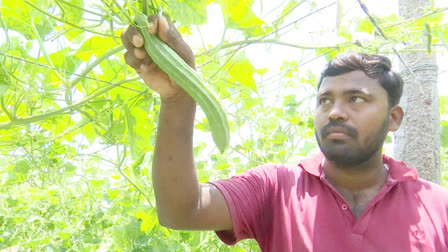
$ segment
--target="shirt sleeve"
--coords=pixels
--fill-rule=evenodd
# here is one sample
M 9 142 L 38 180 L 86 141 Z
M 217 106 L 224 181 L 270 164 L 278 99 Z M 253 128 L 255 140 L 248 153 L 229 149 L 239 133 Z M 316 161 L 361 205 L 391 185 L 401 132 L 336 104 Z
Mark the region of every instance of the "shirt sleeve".
M 228 205 L 232 220 L 233 230 L 225 231 L 216 231 L 216 233 L 223 242 L 229 245 L 233 245 L 243 239 L 253 238 L 258 241 L 264 234 L 267 230 L 271 230 L 273 209 L 272 210 L 271 197 L 276 190 L 277 178 L 276 167 L 272 165 L 266 165 L 251 169 L 229 179 L 215 181 L 209 182 L 218 188 L 223 195 Z

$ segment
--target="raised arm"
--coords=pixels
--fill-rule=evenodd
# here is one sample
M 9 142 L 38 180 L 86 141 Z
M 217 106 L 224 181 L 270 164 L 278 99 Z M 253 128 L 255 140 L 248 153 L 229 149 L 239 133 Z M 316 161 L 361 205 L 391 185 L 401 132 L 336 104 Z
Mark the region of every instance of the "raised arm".
M 193 154 L 193 131 L 196 106 L 195 101 L 154 64 L 149 56 L 143 48 L 143 39 L 134 27 L 130 26 L 121 36 L 122 41 L 127 50 L 125 57 L 126 63 L 136 70 L 139 75 L 149 87 L 160 94 L 161 104 L 157 138 L 154 155 L 152 176 L 156 200 L 159 223 L 169 228 L 178 229 L 227 230 L 233 229 L 230 214 L 224 198 L 218 189 L 209 184 L 200 184 L 197 177 Z M 191 67 L 195 69 L 194 56 L 191 49 L 184 41 L 174 25 L 164 17 L 151 16 L 148 21 L 152 24 L 148 30 L 155 34 L 182 57 Z

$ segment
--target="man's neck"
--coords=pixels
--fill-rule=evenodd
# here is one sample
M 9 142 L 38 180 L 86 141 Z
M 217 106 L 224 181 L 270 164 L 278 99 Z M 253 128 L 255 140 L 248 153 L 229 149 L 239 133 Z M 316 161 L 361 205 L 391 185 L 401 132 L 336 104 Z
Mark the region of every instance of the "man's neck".
M 375 188 L 379 190 L 386 180 L 388 172 L 383 163 L 381 153 L 377 153 L 364 163 L 349 167 L 342 167 L 328 160 L 325 160 L 322 168 L 325 174 L 326 179 L 335 187 L 338 189 L 347 190 L 354 193 Z
M 383 163 L 381 154 L 378 156 L 374 157 L 362 164 L 352 167 L 340 167 L 329 161 L 325 160 L 323 167 L 327 181 L 335 188 L 348 204 L 355 218 L 358 219 L 364 211 L 369 203 L 381 189 L 385 182 L 388 174 L 388 172 Z

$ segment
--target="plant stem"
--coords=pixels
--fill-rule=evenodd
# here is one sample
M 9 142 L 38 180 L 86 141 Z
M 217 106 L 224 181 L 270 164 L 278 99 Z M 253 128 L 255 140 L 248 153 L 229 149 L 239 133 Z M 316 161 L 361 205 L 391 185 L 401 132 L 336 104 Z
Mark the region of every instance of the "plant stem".
M 139 77 L 134 77 L 136 78 L 126 79 L 118 82 L 112 85 L 108 86 L 102 90 L 90 95 L 81 101 L 77 103 L 55 110 L 37 115 L 21 118 L 17 118 L 16 120 L 6 123 L 0 124 L 0 129 L 9 129 L 15 126 L 27 124 L 45 120 L 51 117 L 65 113 L 67 111 L 80 107 L 89 102 L 93 99 L 105 93 L 114 88 L 127 82 L 134 81 L 139 79 Z
M 26 63 L 35 65 L 41 67 L 49 69 L 56 71 L 59 71 L 70 74 L 71 75 L 78 76 L 81 75 L 73 72 L 67 71 L 57 68 L 53 67 L 43 64 L 35 62 L 22 58 L 18 57 L 13 55 L 7 54 L 0 52 L 0 55 L 19 61 L 25 62 Z M 83 78 L 95 81 L 113 85 L 115 83 L 113 83 L 109 81 L 99 79 L 87 76 L 83 76 Z M 27 84 L 27 82 L 18 78 L 18 77 L 12 74 L 10 76 L 19 82 L 24 83 L 22 84 Z
M 31 24 L 31 28 L 34 34 L 37 39 L 40 49 L 41 50 L 43 54 L 45 59 L 50 66 L 54 68 L 54 66 L 53 62 L 49 56 L 44 45 L 42 38 L 39 33 L 37 29 L 32 20 L 30 20 Z M 56 75 L 61 79 L 59 80 L 63 81 L 63 76 L 61 76 L 59 72 L 56 72 Z
M 149 198 L 140 188 L 140 187 L 133 182 L 121 169 L 122 164 L 123 166 L 124 161 L 126 158 L 126 147 L 124 147 L 121 160 L 118 163 L 116 167 L 119 172 L 134 188 L 141 193 L 151 207 L 153 207 Z M 118 153 L 119 148 L 117 144 L 117 157 L 119 156 Z
M 29 2 L 30 1 L 25 0 L 25 3 L 31 6 L 31 7 L 47 16 L 51 17 L 51 18 L 56 20 L 60 22 L 68 25 L 79 29 L 84 31 L 99 35 L 107 37 L 119 37 L 112 34 L 106 34 L 93 30 L 87 29 L 84 27 L 82 27 L 72 23 L 60 18 L 58 18 L 48 13 Z
M 76 77 L 69 85 L 66 90 L 65 95 L 65 99 L 67 104 L 71 105 L 71 98 L 70 100 L 71 95 L 70 91 L 79 81 L 87 75 L 90 71 L 104 60 L 117 53 L 123 50 L 125 46 L 121 45 L 120 45 L 116 47 L 97 58 L 97 59 L 85 67 L 85 69 L 78 75 Z
M 142 0 L 140 1 L 141 3 L 141 9 L 142 13 L 146 15 L 147 16 L 151 15 L 149 13 L 148 5 L 148 1 L 146 0 Z
M 100 13 L 95 12 L 81 7 L 73 4 L 69 2 L 62 0 L 55 0 L 56 2 L 60 2 L 71 7 L 75 8 L 87 13 L 101 17 L 104 17 L 104 15 Z
M 383 31 L 392 27 L 400 25 L 406 23 L 410 22 L 414 22 L 431 15 L 446 11 L 447 9 L 448 11 L 448 7 L 445 7 L 423 15 L 418 17 L 412 18 L 396 23 L 386 26 L 385 26 L 381 28 Z
M 129 16 L 125 9 L 120 5 L 118 3 L 116 0 L 112 0 L 113 2 L 117 7 L 118 8 L 122 11 L 122 13 L 127 19 L 130 25 L 131 24 L 133 23 L 133 19 Z
M 247 39 L 249 40 L 237 41 L 225 44 L 219 46 L 219 49 L 223 49 L 250 44 L 274 44 L 292 47 L 294 48 L 305 49 L 331 49 L 336 48 L 336 49 L 347 46 L 348 45 L 353 43 L 350 42 L 341 44 L 331 45 L 320 45 L 312 46 L 314 45 L 297 44 L 281 41 L 277 39 L 261 39 L 263 40 L 255 39 Z M 203 56 L 201 55 L 209 54 L 209 52 L 216 52 L 215 48 L 211 48 L 213 49 L 208 50 L 204 53 L 199 54 L 198 56 Z
M 15 120 L 15 119 L 14 115 L 11 114 L 6 107 L 4 101 L 3 97 L 1 97 L 0 100 L 0 104 L 2 109 L 7 116 L 10 120 L 11 121 Z

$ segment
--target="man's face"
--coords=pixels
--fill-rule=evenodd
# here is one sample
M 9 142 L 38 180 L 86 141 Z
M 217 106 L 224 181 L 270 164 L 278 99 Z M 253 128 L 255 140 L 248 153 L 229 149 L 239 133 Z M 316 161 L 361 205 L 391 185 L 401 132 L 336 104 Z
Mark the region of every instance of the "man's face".
M 388 96 L 387 92 L 378 81 L 367 76 L 361 71 L 353 71 L 342 75 L 324 78 L 318 91 L 317 102 L 315 113 L 315 133 L 320 149 L 328 160 L 340 166 L 355 166 L 366 161 L 373 155 L 379 151 L 381 152 L 382 146 L 390 127 L 390 115 L 388 105 Z

